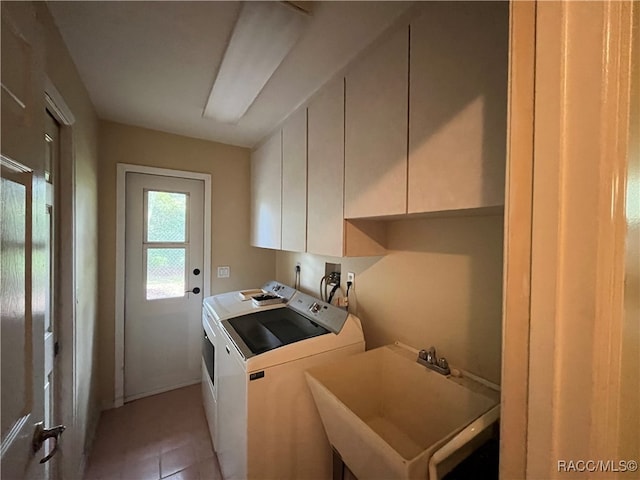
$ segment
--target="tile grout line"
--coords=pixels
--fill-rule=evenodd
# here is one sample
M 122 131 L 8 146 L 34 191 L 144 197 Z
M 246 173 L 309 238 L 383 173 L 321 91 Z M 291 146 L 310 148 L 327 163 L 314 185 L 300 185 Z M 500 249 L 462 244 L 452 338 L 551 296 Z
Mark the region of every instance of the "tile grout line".
M 222 478 L 219 465 L 210 439 L 203 408 L 198 408 L 201 403 L 197 387 L 185 387 L 192 389 L 184 391 L 179 390 L 144 399 L 137 404 L 133 402 L 124 406 L 122 411 L 104 414 L 100 421 L 95 445 L 100 445 L 102 449 L 98 451 L 94 449 L 91 453 L 87 472 L 85 476 L 86 480 L 108 475 L 109 469 L 118 464 L 112 471 L 121 479 L 127 480 L 127 475 L 134 467 L 144 469 L 144 462 L 154 458 L 157 479 L 180 477 L 180 473 L 190 469 L 197 473 L 196 477 L 201 477 L 202 472 L 206 469 L 205 478 Z M 163 412 L 163 422 L 168 422 L 168 433 L 160 429 L 160 441 L 152 433 L 148 439 L 143 435 L 137 440 L 132 439 L 133 432 L 149 432 L 148 423 L 154 424 L 152 410 L 159 414 Z M 175 464 L 180 466 L 179 470 L 163 476 L 163 467 L 169 466 L 166 455 L 173 453 L 176 457 Z M 175 416 L 167 416 L 166 412 L 176 412 Z M 189 408 L 176 409 L 176 404 Z M 135 476 L 144 475 L 136 470 Z M 97 453 L 101 454 L 97 462 Z M 172 438 L 176 444 L 171 443 Z M 154 452 L 151 456 L 149 450 Z

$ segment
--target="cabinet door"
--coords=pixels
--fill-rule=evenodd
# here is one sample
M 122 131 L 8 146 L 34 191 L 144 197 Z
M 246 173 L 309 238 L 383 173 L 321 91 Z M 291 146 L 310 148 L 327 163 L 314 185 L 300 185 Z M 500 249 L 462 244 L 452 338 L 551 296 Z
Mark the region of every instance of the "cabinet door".
M 405 27 L 393 33 L 353 67 L 346 77 L 345 102 L 345 218 L 367 217 L 407 213 L 407 159 L 408 97 L 408 28 Z
M 506 143 L 508 34 L 508 4 L 501 2 L 425 2 L 423 15 L 411 22 L 409 145 L 408 213 L 486 207 L 504 204 L 504 190 Z
M 251 245 L 259 247 L 277 249 L 281 249 L 281 201 L 282 185 L 281 181 L 282 159 L 281 130 L 274 134 L 252 154 L 251 163 L 251 199 L 252 203 L 251 220 Z
M 308 106 L 308 189 L 307 252 L 333 256 L 343 256 L 343 192 L 344 170 L 344 79 L 340 78 L 326 85 L 323 92 Z
M 307 187 L 307 109 L 303 109 L 289 118 L 282 131 L 282 249 L 291 251 L 304 252 L 306 248 Z

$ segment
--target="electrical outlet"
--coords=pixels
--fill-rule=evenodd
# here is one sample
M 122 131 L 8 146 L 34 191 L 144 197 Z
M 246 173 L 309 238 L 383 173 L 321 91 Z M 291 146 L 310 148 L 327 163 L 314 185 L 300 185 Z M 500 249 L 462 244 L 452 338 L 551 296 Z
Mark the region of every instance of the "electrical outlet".
M 355 280 L 355 273 L 353 272 L 348 272 L 347 275 L 347 282 L 349 282 L 353 283 Z
M 230 267 L 228 266 L 218 266 L 217 269 L 217 277 L 220 278 L 229 278 L 230 276 Z

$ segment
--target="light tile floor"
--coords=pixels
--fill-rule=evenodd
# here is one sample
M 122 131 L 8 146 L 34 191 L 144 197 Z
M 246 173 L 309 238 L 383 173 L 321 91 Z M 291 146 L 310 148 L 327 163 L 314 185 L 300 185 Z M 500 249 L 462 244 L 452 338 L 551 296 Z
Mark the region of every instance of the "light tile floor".
M 219 465 L 212 446 L 202 404 L 200 384 L 130 402 L 120 408 L 106 411 L 102 413 L 86 471 L 85 480 L 222 480 Z

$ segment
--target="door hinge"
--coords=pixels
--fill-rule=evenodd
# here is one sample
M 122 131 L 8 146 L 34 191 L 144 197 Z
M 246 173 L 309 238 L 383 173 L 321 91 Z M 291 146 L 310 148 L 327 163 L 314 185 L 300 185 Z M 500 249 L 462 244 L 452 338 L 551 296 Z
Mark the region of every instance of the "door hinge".
M 59 343 L 57 340 L 54 344 L 54 356 L 56 356 L 59 354 L 60 348 Z

